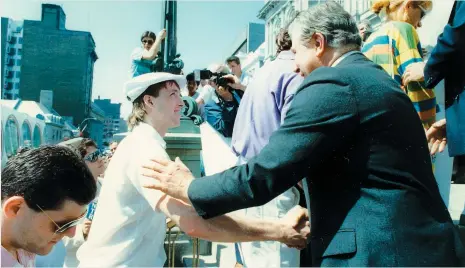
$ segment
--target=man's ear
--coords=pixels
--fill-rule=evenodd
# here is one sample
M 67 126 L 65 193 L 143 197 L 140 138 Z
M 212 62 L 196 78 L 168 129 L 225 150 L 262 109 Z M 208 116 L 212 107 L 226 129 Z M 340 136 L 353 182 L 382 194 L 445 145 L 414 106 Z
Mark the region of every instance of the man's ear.
M 17 217 L 17 216 L 20 211 L 20 209 L 27 205 L 23 197 L 19 196 L 8 197 L 2 204 L 3 215 L 7 218 L 13 218 Z
M 320 33 L 316 33 L 313 35 L 313 39 L 315 43 L 316 56 L 319 57 L 321 57 L 327 48 L 324 35 Z
M 153 107 L 154 104 L 153 103 L 152 97 L 149 95 L 144 95 L 143 98 L 144 105 L 149 107 Z

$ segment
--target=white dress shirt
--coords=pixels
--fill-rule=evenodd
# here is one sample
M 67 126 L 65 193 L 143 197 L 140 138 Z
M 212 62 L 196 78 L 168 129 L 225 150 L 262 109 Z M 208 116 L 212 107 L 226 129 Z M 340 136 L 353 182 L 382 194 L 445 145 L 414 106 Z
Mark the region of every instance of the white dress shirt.
M 166 259 L 164 248 L 164 241 L 166 229 L 166 218 L 164 214 L 156 209 L 157 203 L 164 194 L 162 192 L 144 188 L 141 186 L 153 180 L 142 175 L 143 170 L 141 166 L 151 158 L 169 158 L 165 150 L 167 144 L 152 126 L 141 122 L 120 144 L 105 173 L 106 180 L 102 187 L 97 208 L 93 220 L 92 226 L 87 240 L 76 253 L 80 263 L 80 267 L 126 267 L 130 266 L 141 267 L 153 266 L 162 267 Z

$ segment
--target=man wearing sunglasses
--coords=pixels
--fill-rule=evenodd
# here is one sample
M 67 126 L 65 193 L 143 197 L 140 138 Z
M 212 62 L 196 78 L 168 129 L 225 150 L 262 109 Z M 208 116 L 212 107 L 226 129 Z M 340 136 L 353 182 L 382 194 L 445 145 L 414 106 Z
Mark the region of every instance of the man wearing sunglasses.
M 95 180 L 83 161 L 71 150 L 62 146 L 44 146 L 39 148 L 27 150 L 10 159 L 1 173 L 2 180 L 1 191 L 2 209 L 1 228 L 2 238 L 1 267 L 8 267 L 19 266 L 34 267 L 35 254 L 42 255 L 47 255 L 64 236 L 71 237 L 75 235 L 76 227 L 85 217 L 88 203 L 95 199 L 96 189 Z
M 155 63 L 155 60 L 160 49 L 161 43 L 166 36 L 166 30 L 164 29 L 159 32 L 157 39 L 154 32 L 148 31 L 144 32 L 141 37 L 141 47 L 137 47 L 131 54 L 131 77 L 135 77 L 147 73 L 152 72 L 152 68 Z

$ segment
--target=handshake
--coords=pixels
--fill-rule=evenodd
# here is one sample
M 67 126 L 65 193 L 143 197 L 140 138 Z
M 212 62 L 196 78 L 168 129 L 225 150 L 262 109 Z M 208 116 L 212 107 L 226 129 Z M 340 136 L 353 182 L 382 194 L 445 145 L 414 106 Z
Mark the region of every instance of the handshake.
M 306 247 L 308 238 L 310 234 L 310 227 L 308 210 L 299 206 L 292 208 L 283 218 L 277 219 L 260 219 L 249 217 L 242 217 L 233 213 L 215 217 L 207 220 L 202 220 L 190 204 L 187 190 L 194 177 L 188 168 L 183 164 L 178 157 L 174 162 L 166 159 L 152 159 L 142 166 L 142 175 L 148 178 L 148 182 L 143 183 L 143 187 L 149 189 L 159 190 L 167 194 L 172 198 L 178 199 L 175 203 L 183 204 L 184 208 L 178 208 L 178 210 L 186 210 L 179 217 L 169 212 L 169 208 L 166 214 L 184 231 L 190 236 L 197 237 L 206 240 L 221 242 L 275 241 L 278 241 L 292 248 L 301 249 Z M 163 204 L 161 210 L 164 211 Z
M 310 225 L 308 213 L 308 210 L 304 208 L 299 206 L 295 206 L 284 217 L 278 221 L 282 224 L 282 232 L 281 237 L 278 241 L 286 245 L 291 248 L 296 248 L 300 250 L 306 247 L 308 239 L 310 235 Z

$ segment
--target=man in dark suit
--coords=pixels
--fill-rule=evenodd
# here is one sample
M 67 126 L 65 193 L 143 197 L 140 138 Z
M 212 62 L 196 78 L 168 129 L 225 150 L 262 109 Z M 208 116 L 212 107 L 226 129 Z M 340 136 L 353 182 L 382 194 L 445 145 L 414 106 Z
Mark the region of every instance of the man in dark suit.
M 455 1 L 448 23 L 445 27 L 442 34 L 438 38 L 437 43 L 431 53 L 431 55 L 426 64 L 422 63 L 413 64 L 406 69 L 403 78 L 404 82 L 417 81 L 425 80 L 426 85 L 429 89 L 435 87 L 441 80 L 445 79 L 445 97 L 446 117 L 450 116 L 455 118 L 447 118 L 447 141 L 449 145 L 449 152 L 451 156 L 465 155 L 465 122 L 464 115 L 460 113 L 458 106 L 464 106 L 465 96 L 465 2 L 461 1 Z M 432 153 L 443 150 L 446 143 L 445 137 L 436 139 L 432 147 Z M 442 129 L 446 129 L 446 120 L 439 120 L 429 132 L 437 132 Z M 446 134 L 446 132 L 441 133 Z
M 158 189 L 192 204 L 201 217 L 210 218 L 247 207 L 262 205 L 307 177 L 308 185 L 304 190 L 310 193 L 311 219 L 311 247 L 313 264 L 325 266 L 453 266 L 465 264 L 465 251 L 440 194 L 434 178 L 424 130 L 410 100 L 380 66 L 373 63 L 359 52 L 361 41 L 355 21 L 336 3 L 329 1 L 301 13 L 295 21 L 292 33 L 293 49 L 298 67 L 303 75 L 307 76 L 297 93 L 283 124 L 272 136 L 268 145 L 245 165 L 234 167 L 219 174 L 193 180 L 193 176 L 185 169 L 175 164 L 162 161 L 154 162 L 152 166 L 153 185 L 146 187 Z
M 412 66 L 406 70 L 406 81 L 425 80 L 426 85 L 429 89 L 435 87 L 441 80 L 445 79 L 445 93 L 446 119 L 440 120 L 434 124 L 427 132 L 427 137 L 431 144 L 431 153 L 442 152 L 448 142 L 449 153 L 451 157 L 455 157 L 458 164 L 458 174 L 463 173 L 465 168 L 465 62 L 465 2 L 461 1 L 455 1 L 448 23 L 445 27 L 442 34 L 438 38 L 437 43 L 426 65 Z M 460 227 L 463 231 L 463 237 L 465 237 L 465 207 L 460 219 Z M 462 177 L 457 178 L 456 182 L 465 180 L 462 174 Z

